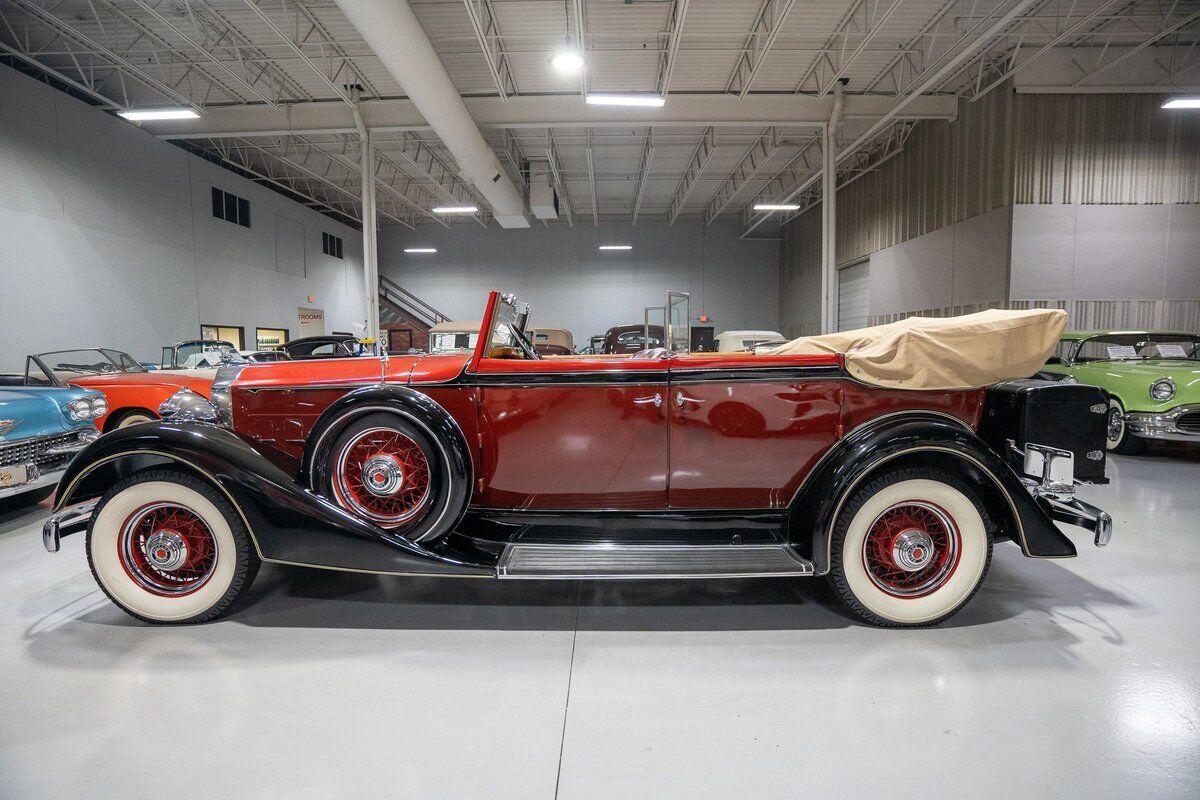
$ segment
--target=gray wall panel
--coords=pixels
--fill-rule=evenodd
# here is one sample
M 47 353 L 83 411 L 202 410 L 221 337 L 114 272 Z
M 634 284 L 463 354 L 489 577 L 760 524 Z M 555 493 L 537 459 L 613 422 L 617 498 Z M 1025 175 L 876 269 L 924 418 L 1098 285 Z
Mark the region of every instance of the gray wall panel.
M 627 222 L 602 222 L 599 227 L 584 224 L 539 226 L 524 230 L 484 229 L 472 223 L 458 223 L 450 230 L 425 224 L 415 231 L 391 225 L 380 231 L 380 271 L 454 319 L 479 319 L 487 290 L 513 291 L 532 304 L 534 324 L 569 328 L 579 342 L 618 323 L 642 321 L 644 306 L 663 304 L 668 288 L 691 292 L 693 316 L 708 313 L 718 331 L 737 328 L 777 328 L 779 316 L 778 244 L 739 240 L 737 224 L 721 222 L 705 227 L 701 221 L 680 221 L 671 226 L 655 221 L 630 226 Z M 632 243 L 634 250 L 626 252 L 599 252 L 596 247 L 601 243 Z M 431 255 L 404 254 L 403 247 L 434 246 L 440 251 Z
M 1011 274 L 1011 296 L 1030 299 L 1049 299 L 1070 296 L 1074 283 L 1076 207 L 1059 205 L 1049 206 L 1018 205 L 1013 208 Z
M 1168 299 L 1183 298 L 1200 298 L 1200 204 L 1170 206 L 1170 215 L 1164 281 L 1164 297 Z
M 1163 295 L 1163 280 L 1167 243 L 1169 207 L 1160 205 L 1141 205 L 1137 206 L 1078 206 L 1076 226 L 1073 298 L 1109 300 L 1132 299 L 1160 299 Z
M 952 225 L 953 243 L 952 306 L 994 303 L 1006 298 L 1008 285 L 1007 268 L 1009 259 L 1010 217 L 1009 208 L 999 208 Z
M 21 114 L 0 113 L 0 274 L 0 343 L 0 370 L 22 369 L 26 353 L 59 348 L 105 345 L 124 349 L 144 360 L 157 359 L 161 345 L 198 336 L 201 321 L 243 326 L 250 341 L 256 327 L 285 327 L 297 334 L 296 310 L 315 294 L 314 306 L 325 309 L 328 328 L 346 330 L 363 316 L 360 234 L 291 200 L 220 168 L 11 69 L 0 67 L 0 109 L 21 108 Z M 344 237 L 344 261 L 322 256 L 305 277 L 279 273 L 275 220 L 277 213 L 297 221 L 305 250 L 319 254 L 322 230 Z M 253 227 L 248 229 L 211 217 L 210 187 L 214 182 L 251 201 Z

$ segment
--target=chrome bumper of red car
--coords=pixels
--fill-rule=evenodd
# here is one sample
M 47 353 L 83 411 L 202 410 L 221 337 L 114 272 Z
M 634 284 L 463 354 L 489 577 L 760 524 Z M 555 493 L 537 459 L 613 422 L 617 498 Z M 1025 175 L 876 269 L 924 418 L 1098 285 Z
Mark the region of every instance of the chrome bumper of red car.
M 95 500 L 59 510 L 51 515 L 43 525 L 43 544 L 48 552 L 57 552 L 60 548 L 60 541 L 62 537 L 80 529 L 90 520 L 96 505 Z
M 1078 526 L 1094 532 L 1094 546 L 1105 547 L 1111 539 L 1113 530 L 1113 520 L 1108 513 L 1073 496 L 1065 498 L 1048 495 L 1036 495 L 1037 501 L 1055 521 Z

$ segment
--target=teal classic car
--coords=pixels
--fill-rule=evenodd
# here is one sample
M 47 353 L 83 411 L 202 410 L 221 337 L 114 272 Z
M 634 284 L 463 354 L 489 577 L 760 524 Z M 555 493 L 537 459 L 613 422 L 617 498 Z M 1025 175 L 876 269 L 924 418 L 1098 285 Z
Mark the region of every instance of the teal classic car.
M 104 395 L 99 392 L 73 387 L 29 387 L 8 384 L 0 375 L 0 502 L 37 503 L 49 496 L 75 453 L 100 436 L 94 421 L 108 410 Z
M 1057 351 L 1044 368 L 1044 376 L 1099 386 L 1111 394 L 1107 429 L 1109 451 L 1133 454 L 1141 449 L 1146 439 L 1151 439 L 1200 443 L 1200 334 L 1166 331 L 1083 331 L 1064 334 Z

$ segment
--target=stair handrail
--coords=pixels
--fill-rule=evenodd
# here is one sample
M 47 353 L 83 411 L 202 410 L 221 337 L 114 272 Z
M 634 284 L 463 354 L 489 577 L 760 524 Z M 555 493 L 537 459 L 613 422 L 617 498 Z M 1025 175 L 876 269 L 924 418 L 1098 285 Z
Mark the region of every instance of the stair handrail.
M 452 319 L 428 303 L 402 287 L 386 276 L 380 275 L 380 290 L 382 295 L 405 311 L 427 317 L 432 320 L 431 325 Z M 392 299 L 391 295 L 399 296 L 400 300 Z

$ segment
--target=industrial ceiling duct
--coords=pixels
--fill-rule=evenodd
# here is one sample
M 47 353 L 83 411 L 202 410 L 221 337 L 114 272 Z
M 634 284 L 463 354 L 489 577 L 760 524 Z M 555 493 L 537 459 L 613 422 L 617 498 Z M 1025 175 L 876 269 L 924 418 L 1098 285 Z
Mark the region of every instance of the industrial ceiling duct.
M 427 36 L 406 0 L 335 0 L 340 9 L 374 52 L 445 145 L 457 163 L 463 177 L 475 186 L 491 207 L 498 223 L 505 228 L 529 227 L 521 194 L 505 172 L 471 116 Z

